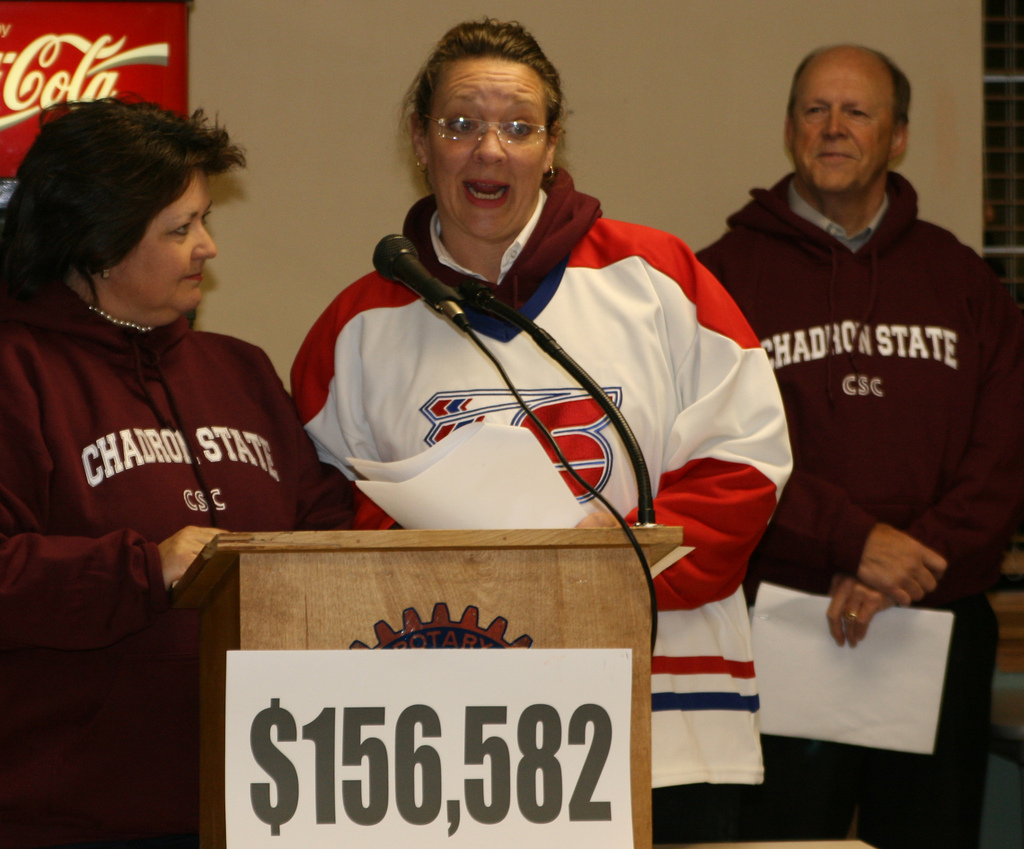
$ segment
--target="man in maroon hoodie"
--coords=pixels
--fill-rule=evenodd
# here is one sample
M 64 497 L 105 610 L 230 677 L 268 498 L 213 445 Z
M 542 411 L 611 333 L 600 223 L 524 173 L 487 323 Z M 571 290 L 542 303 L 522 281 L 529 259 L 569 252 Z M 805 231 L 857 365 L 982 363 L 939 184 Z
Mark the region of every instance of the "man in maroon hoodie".
M 917 219 L 916 192 L 904 178 L 888 170 L 907 145 L 910 85 L 890 59 L 866 48 L 839 45 L 810 53 L 795 73 L 784 130 L 795 171 L 769 190 L 753 190 L 753 200 L 728 220 L 729 233 L 697 255 L 734 296 L 771 358 L 786 407 L 795 465 L 770 527 L 751 560 L 746 585 L 750 600 L 762 580 L 832 596 L 827 623 L 837 643 L 853 646 L 867 637 L 873 615 L 896 603 L 951 609 L 956 616 L 935 753 L 927 756 L 793 738 L 763 736 L 767 783 L 751 789 L 744 805 L 740 836 L 750 839 L 826 839 L 846 836 L 856 807 L 859 837 L 876 847 L 976 847 L 985 777 L 990 691 L 998 629 L 984 593 L 997 581 L 1003 551 L 1024 509 L 1024 321 L 1003 287 L 979 257 L 943 229 Z

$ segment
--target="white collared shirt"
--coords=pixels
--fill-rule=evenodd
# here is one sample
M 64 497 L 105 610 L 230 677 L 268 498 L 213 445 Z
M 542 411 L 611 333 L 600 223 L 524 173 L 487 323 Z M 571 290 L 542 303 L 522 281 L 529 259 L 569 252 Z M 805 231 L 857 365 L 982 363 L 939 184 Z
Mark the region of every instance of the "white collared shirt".
M 546 193 L 541 189 L 536 207 L 531 217 L 516 238 L 506 250 L 502 257 L 497 283 L 501 283 L 505 275 L 517 258 L 528 241 L 538 222 L 547 199 Z M 456 262 L 441 241 L 441 225 L 439 214 L 435 209 L 431 220 L 430 233 L 433 248 L 438 259 L 442 264 L 462 274 L 485 280 L 482 275 L 464 268 Z

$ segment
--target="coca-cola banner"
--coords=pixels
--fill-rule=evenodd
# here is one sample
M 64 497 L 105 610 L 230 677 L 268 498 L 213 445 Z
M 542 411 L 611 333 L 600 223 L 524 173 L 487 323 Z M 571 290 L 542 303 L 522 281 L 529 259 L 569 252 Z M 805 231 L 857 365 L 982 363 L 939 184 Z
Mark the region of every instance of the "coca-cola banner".
M 12 177 L 37 132 L 39 111 L 50 104 L 68 100 L 90 100 L 113 95 L 133 93 L 183 113 L 187 108 L 187 8 L 185 2 L 44 2 L 20 0 L 0 3 L 0 177 Z

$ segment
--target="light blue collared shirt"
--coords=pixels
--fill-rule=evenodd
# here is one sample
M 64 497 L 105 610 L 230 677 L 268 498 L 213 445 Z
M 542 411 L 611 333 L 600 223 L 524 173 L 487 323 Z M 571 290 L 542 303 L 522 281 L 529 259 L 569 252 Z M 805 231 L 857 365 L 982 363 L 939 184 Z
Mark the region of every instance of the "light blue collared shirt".
M 791 180 L 788 187 L 788 201 L 791 211 L 818 227 L 824 230 L 843 244 L 852 252 L 857 252 L 871 237 L 877 230 L 889 206 L 888 194 L 884 195 L 883 201 L 877 213 L 864 229 L 858 233 L 851 236 L 847 234 L 844 228 L 828 218 L 809 204 L 799 193 L 795 187 L 795 181 Z

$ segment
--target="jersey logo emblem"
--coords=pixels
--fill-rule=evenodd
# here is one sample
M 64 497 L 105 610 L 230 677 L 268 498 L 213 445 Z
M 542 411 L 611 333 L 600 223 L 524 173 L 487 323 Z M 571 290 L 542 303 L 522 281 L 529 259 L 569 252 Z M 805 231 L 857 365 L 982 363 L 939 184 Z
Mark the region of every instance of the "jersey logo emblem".
M 571 467 L 597 491 L 601 491 L 610 477 L 613 463 L 613 450 L 605 431 L 610 423 L 609 418 L 583 388 L 527 390 L 520 393 L 537 417 L 552 434 Z M 582 504 L 594 498 L 565 469 L 536 427 L 507 390 L 470 390 L 461 393 L 441 392 L 431 397 L 419 410 L 431 425 L 424 440 L 428 446 L 434 445 L 458 428 L 488 418 L 492 421 L 528 428 L 535 435 L 573 493 Z M 622 391 L 620 386 L 604 389 L 615 405 L 621 407 Z

